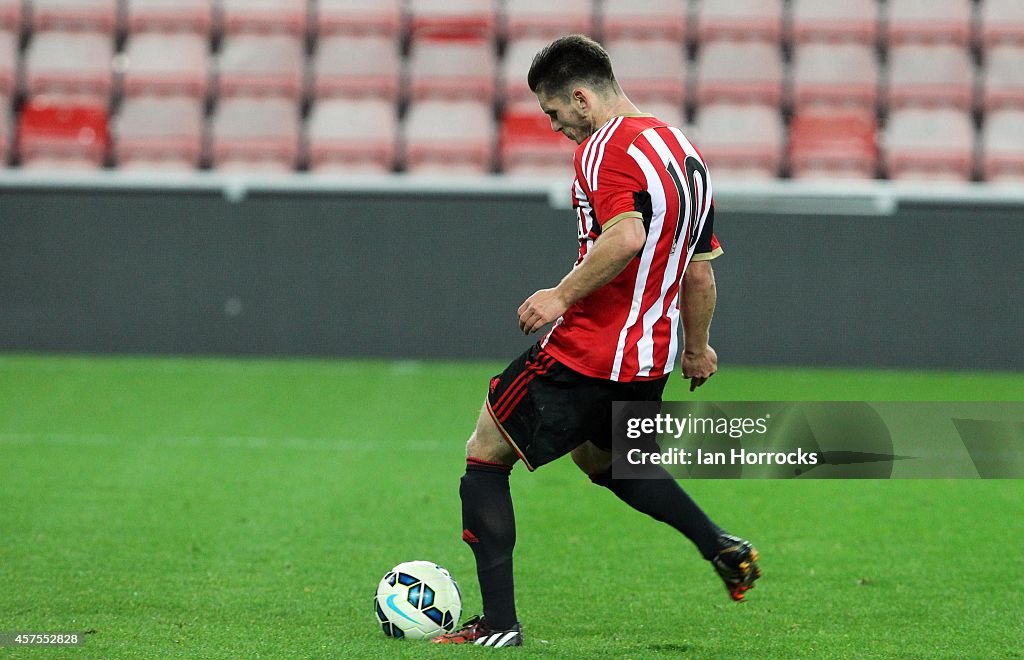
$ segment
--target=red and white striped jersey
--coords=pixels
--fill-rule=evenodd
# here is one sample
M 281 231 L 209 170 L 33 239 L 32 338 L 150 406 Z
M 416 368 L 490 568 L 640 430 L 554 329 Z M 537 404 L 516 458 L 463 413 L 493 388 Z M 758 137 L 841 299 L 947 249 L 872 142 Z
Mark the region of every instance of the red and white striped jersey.
M 575 177 L 572 190 L 573 206 L 578 218 L 579 255 L 575 266 L 581 265 L 603 229 L 627 217 L 641 218 L 648 232 L 645 247 L 616 278 L 569 308 L 541 341 L 541 347 L 565 365 L 585 375 L 619 382 L 660 378 L 672 370 L 678 353 L 679 290 L 682 276 L 690 259 L 711 259 L 722 253 L 713 231 L 712 186 L 702 156 L 680 131 L 649 115 L 631 115 L 612 118 L 577 148 L 574 159 Z

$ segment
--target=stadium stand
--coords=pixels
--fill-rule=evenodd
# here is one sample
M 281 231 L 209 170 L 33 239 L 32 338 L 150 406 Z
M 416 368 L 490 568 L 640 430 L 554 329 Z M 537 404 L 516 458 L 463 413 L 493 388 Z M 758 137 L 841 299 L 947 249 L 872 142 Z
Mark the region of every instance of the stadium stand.
M 535 54 L 548 43 L 548 39 L 538 38 L 511 41 L 507 44 L 505 55 L 500 64 L 500 74 L 504 101 L 508 106 L 527 107 L 533 109 L 537 108 L 537 102 L 527 83 L 527 74 Z
M 321 38 L 336 34 L 389 36 L 394 40 L 398 39 L 402 32 L 403 15 L 400 0 L 317 0 L 314 23 L 315 31 Z
M 31 0 L 31 23 L 34 30 L 75 30 L 98 31 L 111 34 L 115 31 L 118 21 L 118 0 Z
M 688 36 L 689 13 L 687 0 L 605 0 L 600 16 L 601 32 L 605 40 L 628 39 L 664 39 L 684 44 Z
M 497 0 L 448 0 L 441 2 L 434 0 L 408 0 L 408 7 L 410 14 L 410 35 L 413 40 L 429 36 L 439 37 L 472 38 L 494 39 L 497 33 Z
M 134 34 L 128 39 L 122 58 L 121 88 L 124 94 L 130 95 L 151 94 L 164 94 L 168 95 L 185 94 L 200 98 L 207 97 L 210 75 L 208 41 L 204 35 L 189 32 L 175 33 L 151 32 Z M 174 57 L 168 57 L 168 53 L 173 53 Z
M 980 39 L 985 48 L 989 48 L 998 44 L 1012 43 L 1024 46 L 1024 4 L 1018 0 L 984 0 L 980 5 L 978 30 Z
M 229 34 L 245 32 L 270 33 L 286 32 L 297 37 L 305 37 L 308 27 L 308 9 L 306 0 L 219 0 L 224 31 Z
M 879 78 L 879 65 L 874 47 L 859 43 L 836 43 L 806 42 L 794 46 L 792 70 L 792 103 L 796 109 L 815 104 L 853 105 L 874 110 L 878 100 Z
M 118 167 L 131 169 L 190 170 L 200 167 L 203 150 L 203 127 L 204 113 L 203 102 L 194 96 L 139 96 L 125 99 L 116 119 L 113 152 Z
M 962 47 L 967 45 L 971 39 L 972 13 L 972 0 L 887 0 L 886 7 L 887 38 L 890 45 L 895 46 L 907 43 L 951 43 Z
M 90 32 L 42 31 L 34 34 L 27 48 L 24 61 L 26 90 L 30 97 L 44 96 L 51 100 L 60 98 L 99 105 L 104 107 L 108 106 L 113 84 L 111 63 L 114 52 L 114 43 L 109 35 Z
M 20 155 L 22 167 L 34 169 L 99 169 L 103 165 L 109 144 L 107 115 L 105 109 L 96 106 L 82 105 L 68 105 L 58 106 L 39 101 L 32 101 L 22 109 L 18 122 L 17 149 Z
M 477 101 L 453 101 L 428 100 L 411 103 L 403 125 L 402 138 L 404 146 L 404 158 L 406 169 L 411 172 L 448 173 L 452 172 L 481 174 L 491 171 L 495 138 L 495 130 L 492 109 L 489 104 Z
M 792 176 L 797 179 L 859 179 L 874 178 L 878 163 L 878 148 L 876 140 L 878 125 L 873 109 L 853 108 L 817 107 L 799 111 L 793 118 L 790 129 L 789 158 Z
M 432 98 L 473 98 L 493 105 L 495 99 L 497 62 L 493 41 L 481 39 L 448 39 L 426 38 L 414 41 L 408 63 L 409 81 L 409 91 L 413 100 Z
M 377 34 L 355 35 L 337 34 L 319 39 L 313 62 L 313 93 L 318 98 L 342 96 L 349 97 L 370 96 L 397 102 L 401 88 L 401 58 L 398 46 L 393 38 Z
M 701 42 L 716 40 L 753 40 L 779 43 L 783 35 L 784 8 L 782 0 L 731 0 L 727 2 L 703 1 L 697 3 L 695 14 L 697 39 Z
M 5 163 L 10 157 L 14 132 L 13 121 L 10 102 L 8 98 L 0 96 L 0 157 Z
M 337 98 L 320 101 L 313 107 L 307 126 L 307 140 L 310 169 L 316 172 L 359 173 L 388 173 L 394 169 L 396 157 L 397 131 L 395 107 L 390 101 L 381 99 L 351 99 Z
M 305 68 L 304 45 L 298 37 L 288 34 L 259 35 L 253 34 L 235 34 L 224 38 L 219 59 L 218 74 L 218 93 L 223 96 L 282 96 L 298 101 L 304 93 Z
M 696 100 L 699 105 L 726 102 L 779 105 L 782 99 L 784 72 L 782 53 L 776 44 L 763 42 L 714 41 L 702 44 L 696 63 Z
M 989 47 L 986 52 L 981 85 L 981 104 L 987 112 L 1004 107 L 1024 108 L 1024 45 L 1008 44 L 1000 44 Z
M 876 0 L 845 0 L 841 2 L 823 2 L 819 0 L 790 0 L 791 16 L 790 23 L 791 37 L 794 43 L 799 44 L 807 42 L 854 42 L 872 46 L 877 43 L 879 31 L 879 8 Z
M 214 11 L 213 0 L 125 0 L 125 21 L 129 33 L 154 31 L 175 32 L 186 31 L 209 37 L 212 33 L 214 22 Z
M 0 0 L 0 31 L 20 32 L 22 24 L 24 10 L 22 0 Z
M 685 112 L 683 106 L 678 104 L 655 101 L 645 101 L 639 105 L 639 110 L 652 115 L 672 126 L 681 128 L 689 135 L 689 128 L 686 124 Z
M 549 119 L 537 112 L 510 110 L 502 116 L 499 140 L 499 159 L 502 171 L 514 175 L 570 179 L 572 175 L 572 157 L 576 145 L 561 134 L 552 131 Z
M 0 97 L 9 103 L 19 87 L 19 68 L 18 64 L 19 54 L 18 36 L 12 32 L 0 31 Z
M 556 3 L 549 0 L 504 0 L 504 34 L 511 39 L 520 39 L 528 37 L 541 37 L 552 39 L 565 34 L 578 33 L 588 34 L 593 32 L 594 22 L 593 6 L 591 0 L 560 0 Z
M 784 128 L 780 114 L 773 105 L 739 105 L 715 103 L 702 107 L 699 112 L 695 126 L 699 141 L 696 146 L 710 159 L 713 175 L 719 180 L 750 179 L 768 179 L 776 177 L 781 167 L 784 141 Z
M 948 44 L 932 45 L 909 44 L 895 47 L 890 51 L 890 60 L 887 98 L 889 106 L 899 108 L 910 106 L 951 106 L 961 109 L 971 108 L 974 101 L 974 68 L 968 52 L 960 46 Z
M 658 101 L 682 105 L 686 97 L 686 54 L 682 45 L 674 41 L 661 39 L 656 40 L 618 39 L 608 41 L 606 46 L 614 64 L 616 77 L 634 102 Z M 651 62 L 658 62 L 656 67 L 651 67 Z
M 1024 184 L 1024 109 L 1001 109 L 988 114 L 981 135 L 981 167 L 985 179 L 994 182 Z
M 222 170 L 252 170 L 286 172 L 297 167 L 299 152 L 299 109 L 296 102 L 283 98 L 260 98 L 238 97 L 220 100 L 211 122 L 211 154 L 213 167 Z
M 975 138 L 974 127 L 969 114 L 963 111 L 951 108 L 928 109 L 922 108 L 907 108 L 893 111 L 890 115 L 884 136 L 885 164 L 890 178 L 898 180 L 944 180 L 967 181 L 972 177 Z

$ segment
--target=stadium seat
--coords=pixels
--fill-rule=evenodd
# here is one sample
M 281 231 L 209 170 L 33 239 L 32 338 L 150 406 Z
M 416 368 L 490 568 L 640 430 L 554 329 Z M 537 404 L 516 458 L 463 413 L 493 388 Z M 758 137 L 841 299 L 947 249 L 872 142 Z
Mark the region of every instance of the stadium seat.
M 402 65 L 398 45 L 393 37 L 372 34 L 362 35 L 338 34 L 318 39 L 316 53 L 313 60 L 313 91 L 317 98 L 342 96 L 347 97 L 373 96 L 395 102 L 399 97 Z
M 428 100 L 410 104 L 403 126 L 404 155 L 406 168 L 409 172 L 464 174 L 483 174 L 491 171 L 495 134 L 492 105 L 476 101 L 452 101 Z
M 26 90 L 31 97 L 43 95 L 52 100 L 62 99 L 106 106 L 109 100 L 113 81 L 111 65 L 114 49 L 113 41 L 109 35 L 98 33 L 84 33 L 57 31 L 36 32 L 27 48 L 24 61 Z
M 696 98 L 699 105 L 722 102 L 751 103 L 778 105 L 782 99 L 783 81 L 783 66 L 782 53 L 777 45 L 764 42 L 747 42 L 716 41 L 702 44 L 696 62 Z
M 1024 4 L 1019 0 L 985 0 L 980 4 L 979 17 L 979 34 L 982 44 L 986 49 L 1001 43 L 1012 43 L 1024 46 Z
M 18 81 L 19 37 L 15 33 L 7 31 L 0 31 L 0 96 L 8 100 L 15 95 L 18 89 Z
M 986 115 L 981 137 L 982 171 L 985 180 L 993 182 L 1011 182 L 1019 184 L 1024 183 L 1024 109 L 1004 109 L 991 112 Z
M 523 110 L 512 110 L 504 113 L 501 122 L 499 141 L 499 161 L 501 170 L 506 174 L 514 176 L 561 176 L 571 180 L 573 167 L 573 155 L 576 145 L 561 134 L 552 131 L 549 118 L 539 112 L 530 112 Z
M 889 177 L 896 180 L 949 180 L 968 181 L 972 175 L 974 148 L 974 129 L 970 115 L 966 112 L 950 108 L 935 109 L 909 108 L 891 112 L 884 134 L 885 161 Z
M 193 32 L 207 37 L 212 33 L 214 13 L 213 0 L 125 0 L 125 14 L 128 33 L 158 31 L 173 32 L 184 31 Z
M 784 138 L 784 129 L 781 117 L 776 107 L 768 105 L 741 105 L 717 103 L 700 106 L 695 126 L 699 141 L 696 145 L 709 163 L 713 177 L 729 179 L 768 179 L 775 178 L 782 162 Z
M 1024 108 L 1024 46 L 1001 44 L 988 48 L 985 55 L 985 65 L 982 70 L 981 101 L 986 111 L 1003 107 Z
M 218 91 L 220 95 L 233 96 L 247 95 L 262 96 L 280 96 L 298 100 L 303 96 L 305 73 L 304 42 L 297 37 L 287 34 L 258 35 L 254 34 L 239 34 L 224 37 L 219 58 Z
M 396 108 L 391 102 L 380 99 L 329 99 L 315 104 L 310 115 L 307 126 L 308 150 L 310 169 L 317 172 L 388 173 L 392 171 L 396 161 L 397 127 Z
M 790 129 L 789 155 L 792 177 L 799 179 L 863 179 L 874 178 L 878 162 L 877 129 L 877 120 L 873 109 L 863 108 L 843 109 L 822 107 L 798 112 L 793 118 Z
M 455 99 L 460 98 L 471 98 L 493 103 L 495 96 L 497 61 L 493 41 L 480 39 L 442 39 L 428 38 L 414 41 L 408 62 L 409 92 L 414 100 L 434 97 Z
M 0 0 L 0 30 L 5 31 L 10 31 L 16 33 L 20 33 L 22 29 L 22 24 L 24 13 L 23 3 L 22 0 Z
M 601 16 L 601 33 L 606 40 L 626 38 L 637 39 L 665 39 L 675 41 L 682 45 L 686 43 L 689 14 L 687 0 L 605 0 Z
M 507 38 L 518 39 L 529 37 L 542 37 L 550 40 L 566 34 L 578 33 L 589 34 L 593 32 L 594 21 L 592 0 L 562 0 L 555 2 L 548 0 L 504 0 L 504 27 Z
M 876 0 L 845 0 L 841 2 L 824 2 L 820 0 L 791 0 L 791 33 L 793 42 L 797 44 L 808 42 L 842 42 L 851 41 L 873 46 L 877 43 L 879 28 L 879 8 Z
M 6 167 L 10 161 L 11 150 L 15 132 L 11 112 L 11 103 L 9 98 L 0 96 L 0 167 Z
M 185 94 L 200 98 L 206 98 L 209 82 L 210 70 L 207 38 L 201 34 L 187 32 L 177 33 L 152 32 L 132 35 L 127 42 L 123 55 L 122 90 L 126 95 L 153 94 Z
M 505 50 L 505 54 L 500 66 L 500 76 L 503 89 L 504 102 L 508 105 L 518 107 L 539 109 L 536 97 L 528 87 L 527 76 L 534 57 L 542 48 L 548 44 L 549 40 L 541 38 L 529 38 L 527 39 L 509 41 Z
M 671 126 L 681 129 L 686 133 L 689 128 L 686 124 L 684 107 L 680 105 L 652 100 L 638 104 L 638 108 L 641 112 L 650 114 Z
M 204 109 L 202 101 L 193 96 L 168 97 L 164 96 L 140 96 L 125 99 L 115 122 L 114 153 L 116 163 L 120 168 L 193 170 L 200 166 L 202 156 Z
M 974 100 L 974 68 L 965 49 L 955 45 L 923 45 L 914 44 L 894 47 L 889 54 L 890 65 L 887 95 L 888 105 L 897 108 L 909 106 L 951 106 L 962 109 L 971 108 Z
M 814 104 L 854 105 L 873 109 L 877 104 L 879 85 L 879 65 L 874 47 L 859 43 L 805 43 L 794 45 L 792 72 L 792 102 L 797 109 Z
M 683 45 L 678 42 L 666 40 L 649 40 L 617 39 L 606 43 L 614 68 L 616 78 L 629 98 L 635 102 L 658 100 L 682 105 L 686 97 L 686 55 Z
M 31 24 L 34 30 L 83 30 L 100 31 L 110 34 L 114 33 L 118 20 L 118 0 L 31 0 Z
M 32 100 L 23 108 L 18 121 L 18 149 L 23 167 L 34 168 L 95 169 L 102 168 L 109 142 L 106 112 L 102 106 L 88 105 L 53 105 Z
M 400 0 L 317 0 L 317 9 L 315 15 L 315 28 L 319 38 L 336 34 L 389 36 L 396 42 L 402 31 L 402 5 Z
M 220 100 L 211 122 L 211 154 L 213 167 L 220 170 L 251 170 L 281 172 L 291 171 L 297 166 L 299 153 L 299 107 L 296 102 L 283 98 L 261 98 L 239 97 Z
M 699 42 L 718 40 L 754 40 L 781 43 L 783 28 L 783 0 L 731 0 L 724 2 L 705 0 L 697 3 L 694 16 L 696 23 L 696 33 Z
M 230 35 L 244 32 L 267 33 L 285 32 L 298 37 L 305 37 L 308 27 L 308 9 L 306 0 L 219 0 L 222 14 L 221 18 L 224 31 Z
M 410 22 L 411 35 L 414 40 L 426 37 L 480 38 L 492 39 L 496 36 L 497 26 L 497 0 L 448 0 L 441 2 L 434 0 L 409 0 Z
M 972 0 L 887 0 L 887 39 L 890 46 L 904 44 L 909 42 L 944 43 L 966 46 L 971 38 L 972 12 Z

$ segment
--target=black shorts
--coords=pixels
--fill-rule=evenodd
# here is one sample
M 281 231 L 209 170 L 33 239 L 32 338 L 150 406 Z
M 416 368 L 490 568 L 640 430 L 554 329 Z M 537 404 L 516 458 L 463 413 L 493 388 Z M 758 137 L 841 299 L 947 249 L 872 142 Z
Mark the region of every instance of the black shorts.
M 585 376 L 563 365 L 536 344 L 510 364 L 503 373 L 491 379 L 486 408 L 504 437 L 530 471 L 567 454 L 587 440 L 608 452 L 611 448 L 613 401 L 660 401 L 669 376 L 653 380 L 618 382 Z

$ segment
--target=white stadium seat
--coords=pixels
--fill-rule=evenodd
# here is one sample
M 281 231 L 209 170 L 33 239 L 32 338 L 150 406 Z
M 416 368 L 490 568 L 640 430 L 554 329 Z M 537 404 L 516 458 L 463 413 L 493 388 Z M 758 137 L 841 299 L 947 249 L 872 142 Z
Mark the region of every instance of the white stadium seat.
M 211 121 L 212 159 L 214 167 L 223 170 L 253 170 L 282 172 L 291 171 L 297 166 L 299 153 L 299 108 L 297 103 L 285 98 L 240 98 L 221 99 Z
M 397 120 L 395 106 L 389 101 L 378 99 L 331 99 L 319 102 L 313 107 L 307 126 L 308 151 L 311 170 L 319 172 L 388 173 L 395 167 L 397 136 Z
M 203 101 L 192 96 L 167 97 L 163 96 L 141 96 L 125 99 L 115 123 L 114 155 L 119 167 L 134 169 L 168 169 L 187 170 L 196 169 L 200 164 L 203 148 L 203 128 L 204 114 Z
M 491 104 L 475 101 L 450 101 L 428 100 L 410 104 L 403 126 L 403 137 L 405 148 L 405 166 L 411 172 L 420 172 L 458 174 L 483 174 L 491 171 L 495 139 L 493 110 Z
M 186 94 L 205 99 L 209 85 L 210 67 L 207 38 L 202 35 L 188 32 L 176 33 L 148 32 L 130 36 L 121 59 L 123 63 L 122 88 L 127 95 L 150 94 Z

